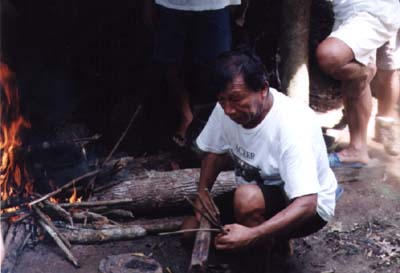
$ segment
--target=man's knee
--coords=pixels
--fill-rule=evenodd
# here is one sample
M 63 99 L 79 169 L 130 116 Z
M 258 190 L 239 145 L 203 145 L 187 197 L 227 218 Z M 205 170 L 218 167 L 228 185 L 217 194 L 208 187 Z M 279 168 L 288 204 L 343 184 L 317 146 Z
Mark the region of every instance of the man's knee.
M 318 63 L 322 70 L 327 74 L 331 76 L 335 76 L 335 75 L 340 68 L 353 60 L 354 56 L 352 50 L 343 42 L 337 39 L 333 38 L 328 38 L 320 43 L 316 51 L 316 55 Z
M 255 222 L 263 220 L 263 216 L 265 212 L 265 203 L 263 195 L 261 189 L 257 185 L 250 184 L 246 185 L 243 185 L 237 188 L 235 192 L 234 201 L 234 209 L 236 220 L 240 223 L 244 224 L 253 223 L 250 225 L 256 224 Z

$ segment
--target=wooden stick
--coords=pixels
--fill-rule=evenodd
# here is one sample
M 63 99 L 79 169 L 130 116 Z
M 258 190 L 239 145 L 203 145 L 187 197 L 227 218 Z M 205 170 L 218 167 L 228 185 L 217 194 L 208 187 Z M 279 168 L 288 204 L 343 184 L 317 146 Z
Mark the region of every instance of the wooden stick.
M 220 212 L 218 207 L 215 203 L 208 189 L 206 188 L 205 187 L 205 192 L 208 199 L 213 208 L 214 211 L 216 215 L 217 221 L 220 222 Z
M 53 231 L 63 242 L 68 248 L 71 248 L 71 244 L 70 243 L 58 230 L 54 225 L 47 217 L 37 206 L 37 205 L 32 206 L 32 207 L 35 212 L 39 217 L 39 218 L 47 224 Z
M 53 203 L 52 202 L 48 200 L 44 200 L 44 202 L 45 206 L 49 207 L 52 211 L 56 212 L 59 216 L 68 222 L 73 226 L 73 220 L 71 214 L 67 211 L 61 207 L 57 204 Z
M 203 195 L 198 194 L 198 199 L 199 199 L 201 204 L 203 208 L 207 213 L 215 222 L 215 223 L 219 223 L 216 213 L 214 213 L 211 209 L 206 203 L 203 199 L 202 196 Z
M 95 220 L 102 221 L 106 223 L 111 223 L 115 225 L 119 225 L 119 223 L 115 221 L 108 219 L 107 217 L 100 214 L 88 211 L 83 211 L 85 212 L 75 212 L 72 214 L 73 218 L 82 220 L 89 218 Z
M 119 146 L 122 141 L 125 137 L 131 126 L 134 120 L 135 120 L 141 109 L 141 105 L 139 105 L 130 120 L 127 126 L 122 134 L 107 157 L 101 165 L 102 166 L 110 160 L 116 150 Z
M 60 203 L 59 205 L 63 208 L 86 208 L 104 206 L 109 206 L 131 204 L 135 201 L 132 199 L 118 199 L 116 200 L 111 200 L 91 201 L 82 202 L 68 203 Z
M 52 192 L 45 195 L 44 196 L 29 203 L 30 206 L 34 205 L 47 199 L 56 195 L 66 189 L 70 187 L 76 183 L 81 181 L 87 178 L 97 174 L 101 171 L 100 170 L 96 170 L 87 173 L 83 175 L 73 179 L 69 182 L 56 190 Z
M 221 232 L 223 229 L 223 227 L 222 227 L 217 223 L 213 221 L 210 217 L 210 216 L 200 209 L 196 207 L 196 206 L 189 198 L 185 197 L 185 198 L 194 209 L 198 212 L 207 220 L 212 224 L 217 227 L 221 228 Z
M 44 228 L 53 239 L 56 243 L 66 255 L 68 259 L 72 262 L 75 267 L 80 267 L 78 260 L 76 259 L 68 248 L 60 238 L 58 234 L 49 226 L 41 219 L 38 220 L 38 221 L 40 225 Z
M 171 232 L 167 232 L 159 233 L 158 235 L 162 236 L 167 235 L 177 234 L 191 232 L 203 231 L 216 232 L 220 233 L 221 231 L 220 229 L 206 228 L 199 228 L 195 229 L 185 229 Z

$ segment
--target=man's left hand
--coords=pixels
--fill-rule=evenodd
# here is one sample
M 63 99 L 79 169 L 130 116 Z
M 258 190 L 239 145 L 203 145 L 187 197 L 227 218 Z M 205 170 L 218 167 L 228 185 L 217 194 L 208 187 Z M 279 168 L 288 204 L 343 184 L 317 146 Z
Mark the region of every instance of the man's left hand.
M 232 224 L 230 225 L 225 225 L 224 228 L 226 234 L 221 233 L 216 236 L 215 241 L 215 245 L 217 249 L 224 250 L 239 249 L 248 246 L 256 240 L 256 235 L 253 229 L 242 225 L 236 224 Z

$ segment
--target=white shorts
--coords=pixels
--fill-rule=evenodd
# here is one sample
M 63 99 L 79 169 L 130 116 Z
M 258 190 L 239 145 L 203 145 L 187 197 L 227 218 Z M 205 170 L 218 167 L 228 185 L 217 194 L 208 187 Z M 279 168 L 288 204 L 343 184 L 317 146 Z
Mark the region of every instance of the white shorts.
M 376 57 L 377 49 L 384 45 L 391 37 L 395 35 L 397 30 L 394 30 L 392 27 L 385 24 L 376 17 L 369 13 L 365 12 L 359 12 L 344 20 L 335 20 L 332 32 L 329 36 L 339 39 L 348 45 L 352 50 L 357 61 L 365 65 L 376 63 Z

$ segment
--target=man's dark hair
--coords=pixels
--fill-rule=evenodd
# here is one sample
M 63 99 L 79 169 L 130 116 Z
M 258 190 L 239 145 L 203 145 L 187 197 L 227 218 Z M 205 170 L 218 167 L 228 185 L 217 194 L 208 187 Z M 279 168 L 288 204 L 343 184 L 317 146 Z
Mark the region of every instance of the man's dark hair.
M 218 57 L 212 66 L 210 78 L 210 86 L 214 94 L 217 94 L 227 89 L 228 84 L 232 83 L 233 79 L 237 76 L 242 75 L 246 85 L 250 91 L 257 92 L 265 88 L 268 83 L 267 73 L 264 65 L 259 57 L 250 49 L 239 49 L 227 52 Z

